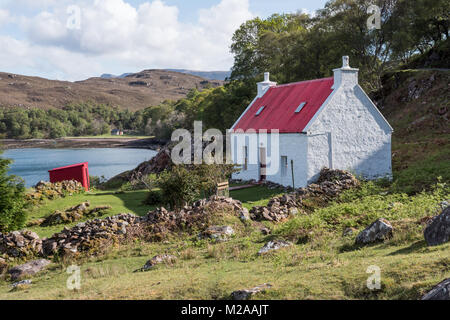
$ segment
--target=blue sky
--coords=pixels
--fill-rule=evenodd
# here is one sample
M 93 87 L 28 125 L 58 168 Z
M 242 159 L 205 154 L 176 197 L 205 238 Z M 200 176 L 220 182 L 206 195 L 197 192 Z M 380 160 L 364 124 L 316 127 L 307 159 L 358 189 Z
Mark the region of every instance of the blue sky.
M 325 5 L 325 0 L 136 0 L 0 0 L 0 67 L 0 71 L 64 80 L 79 80 L 105 73 L 115 73 L 134 72 L 151 68 L 181 68 L 201 70 L 229 70 L 233 62 L 229 49 L 233 32 L 245 21 L 256 16 L 266 17 L 274 13 L 305 11 L 311 13 Z

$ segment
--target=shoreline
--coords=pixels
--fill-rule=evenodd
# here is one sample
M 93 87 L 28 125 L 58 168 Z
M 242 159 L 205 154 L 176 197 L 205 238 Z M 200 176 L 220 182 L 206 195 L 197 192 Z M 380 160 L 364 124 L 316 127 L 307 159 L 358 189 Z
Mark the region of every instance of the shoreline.
M 0 139 L 0 148 L 5 150 L 14 149 L 36 148 L 53 149 L 89 148 L 128 148 L 147 149 L 159 151 L 167 142 L 152 138 L 143 139 L 135 138 L 97 138 L 93 137 L 91 138 L 69 138 L 47 139 Z

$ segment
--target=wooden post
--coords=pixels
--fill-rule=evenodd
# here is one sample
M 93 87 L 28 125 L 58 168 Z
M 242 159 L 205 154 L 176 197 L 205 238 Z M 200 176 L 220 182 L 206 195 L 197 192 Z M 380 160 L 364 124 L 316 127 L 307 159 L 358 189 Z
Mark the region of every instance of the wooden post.
M 292 186 L 295 191 L 295 187 L 294 174 L 293 159 L 291 159 L 291 166 L 292 182 Z
M 218 183 L 216 188 L 216 195 L 218 196 L 222 196 L 229 197 L 229 184 L 227 180 L 226 182 Z

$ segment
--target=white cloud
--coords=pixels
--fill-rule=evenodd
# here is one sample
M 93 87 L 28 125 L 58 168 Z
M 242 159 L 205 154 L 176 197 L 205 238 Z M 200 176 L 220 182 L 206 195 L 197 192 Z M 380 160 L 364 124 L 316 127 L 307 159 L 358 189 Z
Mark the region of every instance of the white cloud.
M 17 46 L 21 43 L 25 48 L 23 52 L 36 68 L 36 73 L 52 74 L 72 80 L 95 76 L 98 69 L 108 73 L 136 71 L 148 68 L 184 68 L 210 70 L 230 69 L 232 62 L 232 57 L 229 51 L 232 34 L 244 21 L 253 17 L 249 9 L 248 0 L 222 0 L 217 5 L 199 11 L 199 17 L 197 23 L 182 23 L 179 18 L 180 12 L 176 6 L 166 5 L 163 1 L 157 0 L 146 2 L 135 8 L 123 0 L 97 0 L 93 2 L 77 2 L 81 10 L 80 30 L 71 30 L 66 27 L 68 17 L 66 1 L 56 2 L 49 0 L 38 0 L 52 6 L 45 11 L 40 12 L 31 17 L 22 16 L 20 26 L 27 36 L 26 40 L 18 41 Z M 14 57 L 5 57 L 7 62 L 13 61 Z
M 9 11 L 2 9 L 0 9 L 0 26 L 4 25 L 12 21 L 12 17 L 10 15 Z

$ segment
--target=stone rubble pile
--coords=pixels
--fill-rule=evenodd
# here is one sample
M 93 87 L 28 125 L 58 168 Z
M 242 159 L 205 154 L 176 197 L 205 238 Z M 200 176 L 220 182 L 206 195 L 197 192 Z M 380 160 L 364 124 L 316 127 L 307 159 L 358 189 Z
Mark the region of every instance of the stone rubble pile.
M 37 234 L 31 231 L 26 230 L 22 231 L 15 231 L 5 234 L 0 233 L 0 258 L 2 255 L 4 259 L 13 258 L 21 258 L 33 256 L 42 254 L 42 241 Z
M 27 196 L 27 200 L 31 202 L 38 202 L 45 199 L 54 199 L 70 195 L 84 192 L 85 190 L 81 183 L 74 180 L 65 181 L 53 183 L 49 182 L 42 181 L 38 182 L 34 188 L 34 192 L 28 193 Z
M 169 211 L 162 207 L 149 212 L 143 219 L 150 227 L 152 232 L 156 234 L 160 233 L 175 232 L 180 230 L 193 229 L 206 230 L 211 224 L 210 222 L 214 215 L 219 215 L 223 213 L 232 213 L 239 217 L 245 216 L 248 213 L 240 201 L 225 197 L 217 196 L 213 196 L 208 199 L 197 200 L 192 206 L 186 206 L 180 210 L 176 211 Z
M 85 217 L 91 217 L 89 218 L 99 217 L 105 214 L 107 210 L 111 210 L 111 206 L 100 206 L 90 209 L 89 210 L 90 204 L 89 202 L 84 202 L 80 204 L 63 211 L 58 210 L 53 213 L 44 219 L 44 221 L 40 224 L 43 226 L 52 226 L 54 225 L 71 223 L 79 220 Z
M 53 255 L 59 253 L 63 255 L 73 253 L 87 251 L 96 247 L 100 242 L 110 240 L 118 240 L 127 234 L 127 227 L 136 224 L 140 222 L 140 218 L 131 214 L 121 214 L 103 219 L 96 219 L 80 223 L 69 229 L 65 227 L 63 231 L 55 234 L 50 238 L 42 240 L 43 252 L 45 256 Z
M 326 168 L 322 169 L 317 183 L 309 185 L 305 188 L 298 189 L 294 192 L 277 197 L 271 199 L 267 206 L 255 206 L 250 211 L 250 217 L 254 220 L 260 221 L 265 220 L 276 222 L 279 222 L 299 213 L 303 207 L 303 200 L 312 197 L 319 197 L 324 201 L 328 201 L 339 195 L 342 191 L 359 186 L 359 181 L 349 172 L 341 170 L 333 170 Z

